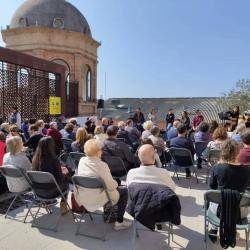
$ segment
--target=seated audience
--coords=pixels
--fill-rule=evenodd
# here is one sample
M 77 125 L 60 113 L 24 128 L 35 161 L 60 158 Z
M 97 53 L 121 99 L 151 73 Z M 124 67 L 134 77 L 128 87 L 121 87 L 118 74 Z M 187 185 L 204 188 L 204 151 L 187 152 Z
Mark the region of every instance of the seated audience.
M 152 121 L 145 121 L 147 122 L 143 123 L 144 132 L 143 130 L 141 138 L 143 140 L 148 139 L 148 138 L 151 134 L 150 130 L 152 129 L 154 125 Z
M 107 129 L 109 126 L 109 119 L 105 117 L 104 118 L 103 117 L 101 121 L 102 125 L 102 127 L 105 134 L 107 130 Z
M 250 127 L 241 134 L 241 140 L 243 144 L 243 148 L 240 151 L 239 156 L 239 160 L 240 164 L 250 166 Z
M 108 156 L 115 156 L 120 157 L 123 161 L 127 170 L 128 170 L 135 167 L 137 163 L 137 160 L 127 144 L 122 141 L 117 139 L 118 127 L 113 125 L 108 127 L 107 132 L 108 138 L 104 141 L 102 151 L 103 149 L 103 157 Z
M 241 142 L 241 135 L 246 129 L 245 123 L 242 123 L 238 125 L 237 126 L 234 132 L 233 133 L 232 137 L 230 138 L 238 142 Z
M 158 168 L 156 167 L 155 162 L 156 161 L 155 156 L 155 150 L 153 146 L 148 144 L 145 144 L 140 147 L 138 154 L 141 163 L 140 167 L 135 169 L 131 169 L 128 173 L 127 178 L 127 186 L 134 182 L 139 183 L 145 183 L 156 184 L 165 185 L 172 189 L 174 191 L 176 187 L 169 173 L 166 169 Z
M 140 147 L 138 154 L 142 164 L 139 168 L 130 170 L 127 176 L 127 183 L 129 191 L 129 196 L 130 198 L 128 203 L 127 212 L 143 225 L 152 230 L 155 230 L 156 223 L 164 222 L 168 221 L 179 226 L 180 220 L 181 205 L 177 195 L 174 193 L 175 185 L 166 169 L 157 168 L 154 164 L 155 160 L 154 156 L 155 154 L 153 146 L 149 145 L 144 145 Z
M 47 135 L 47 129 L 45 128 L 45 124 L 43 120 L 38 120 L 36 123 L 36 124 L 38 128 L 39 133 L 44 136 Z
M 10 127 L 9 123 L 2 123 L 0 127 L 0 130 L 4 133 L 5 137 L 6 139 L 7 137 L 8 136 L 10 131 Z
M 5 154 L 3 160 L 3 165 L 12 165 L 13 167 L 17 167 L 25 171 L 30 170 L 31 170 L 31 164 L 25 153 L 23 151 L 23 144 L 22 140 L 20 136 L 12 136 L 6 140 L 7 150 L 8 153 Z M 29 186 L 27 182 L 24 177 L 15 178 L 9 177 L 7 177 L 7 181 L 8 187 L 11 192 L 20 192 L 26 190 Z
M 157 151 L 154 146 L 153 142 L 149 139 L 145 139 L 147 140 L 142 141 L 142 145 L 150 145 L 154 147 L 155 151 L 155 163 L 156 167 L 161 168 L 162 166 L 161 160 Z M 138 155 L 138 150 L 137 153 Z
M 195 134 L 194 133 L 194 138 L 195 142 L 202 141 L 206 141 L 206 142 L 210 141 L 211 138 L 209 132 L 209 124 L 205 122 L 202 122 L 199 126 Z
M 214 120 L 210 122 L 209 127 L 209 131 L 208 131 L 210 135 L 210 142 L 212 139 L 212 137 L 215 130 L 216 129 L 220 126 L 219 125 L 217 121 Z
M 33 158 L 32 163 L 32 169 L 35 171 L 39 171 L 51 173 L 55 178 L 59 186 L 63 192 L 67 190 L 68 188 L 68 181 L 66 177 L 69 173 L 68 169 L 66 167 L 62 167 L 60 162 L 58 158 L 55 153 L 55 145 L 54 141 L 52 137 L 48 136 L 43 138 L 39 141 L 37 150 Z M 61 209 L 61 214 L 65 215 L 68 211 L 68 209 L 66 203 L 62 200 L 60 205 Z M 47 192 L 51 193 L 51 196 L 55 195 L 56 192 L 57 194 L 57 190 L 49 189 L 48 188 Z
M 64 116 L 60 116 L 57 120 L 58 129 L 59 131 L 63 129 L 66 124 L 65 119 L 65 117 Z
M 94 133 L 94 138 L 98 140 L 102 143 L 104 142 L 104 139 L 105 141 L 108 137 L 106 133 L 105 134 L 102 126 L 96 126 Z
M 67 123 L 64 128 L 65 129 L 60 130 L 60 132 L 62 136 L 62 138 L 69 139 L 73 140 L 73 142 L 76 138 L 76 133 L 72 131 L 74 131 L 74 125 L 71 123 Z
M 3 162 L 3 158 L 6 152 L 5 136 L 3 132 L 0 131 L 0 167 L 1 167 Z
M 178 120 L 176 120 L 173 122 L 173 126 L 171 127 L 170 128 L 166 133 L 167 137 L 166 139 L 169 141 L 174 138 L 178 136 L 178 134 L 177 127 L 182 123 Z M 187 126 L 185 123 L 184 125 L 187 127 Z
M 151 135 L 147 138 L 150 139 L 153 143 L 155 147 L 157 147 L 162 148 L 160 149 L 165 150 L 166 147 L 165 144 L 164 140 L 160 137 L 159 138 L 160 134 L 160 129 L 157 127 L 153 127 L 150 131 Z
M 94 118 L 88 118 L 86 122 L 85 123 L 85 128 L 88 133 L 89 134 L 90 134 L 94 136 L 94 132 L 96 127 Z
M 77 129 L 81 126 L 77 123 L 77 119 L 75 118 L 70 118 L 68 122 L 68 123 L 73 124 L 74 127 L 73 132 L 76 133 Z
M 194 148 L 193 143 L 191 140 L 187 139 L 187 129 L 185 125 L 184 124 L 180 124 L 177 129 L 178 133 L 178 136 L 170 141 L 170 147 L 180 148 L 184 148 L 189 150 L 191 153 L 192 157 L 193 157 L 195 153 L 195 149 Z M 189 178 L 191 177 L 191 173 L 189 168 L 186 168 L 186 177 Z
M 24 144 L 24 146 L 29 148 L 30 149 L 34 152 L 35 152 L 39 142 L 42 137 L 43 139 L 43 135 L 40 133 L 39 132 L 39 127 L 38 129 L 37 125 L 30 125 L 29 128 L 29 133 L 30 137 Z
M 223 142 L 228 139 L 228 136 L 226 130 L 222 127 L 218 127 L 214 132 L 212 137 L 213 141 L 210 141 L 207 146 L 207 150 L 212 149 L 220 149 Z
M 118 208 L 118 216 L 114 226 L 114 230 L 121 230 L 129 227 L 133 224 L 124 218 L 125 209 L 127 204 L 128 194 L 127 188 L 124 186 L 118 186 L 117 182 L 112 178 L 110 170 L 107 164 L 101 160 L 102 150 L 102 146 L 100 142 L 95 139 L 90 139 L 84 146 L 84 150 L 87 156 L 82 158 L 81 159 L 78 166 L 78 176 L 96 177 L 102 179 L 106 185 L 107 189 L 113 205 L 117 204 Z M 105 205 L 108 201 L 107 196 L 104 189 L 89 189 L 80 187 L 76 187 L 75 193 L 75 197 L 77 202 L 85 207 L 88 211 L 93 212 L 99 208 Z
M 128 119 L 126 123 L 126 125 L 125 129 L 128 133 L 129 138 L 133 145 L 133 147 L 134 149 L 138 147 L 140 143 L 140 139 L 141 135 L 139 131 L 136 127 L 133 126 L 133 121 L 132 119 Z
M 51 136 L 53 138 L 55 145 L 55 151 L 57 155 L 59 155 L 61 150 L 63 149 L 62 140 L 61 142 L 62 136 L 58 129 L 57 124 L 56 122 L 51 122 L 50 125 L 50 127 L 47 131 L 47 136 Z
M 239 192 L 245 192 L 249 184 L 250 178 L 250 168 L 245 166 L 238 163 L 238 157 L 240 150 L 240 144 L 233 140 L 228 139 L 221 145 L 221 161 L 212 168 L 212 172 L 210 180 L 210 189 L 231 189 L 236 190 Z M 213 227 L 209 232 L 209 236 L 212 241 L 216 241 L 217 228 Z M 218 205 L 213 203 L 210 206 L 210 210 L 215 213 L 217 213 L 217 209 Z
M 23 143 L 25 143 L 25 139 L 23 134 L 21 132 L 18 126 L 16 125 L 11 125 L 10 128 L 10 132 L 8 136 L 6 137 L 9 138 L 15 136 L 20 136 L 22 140 Z
M 90 137 L 87 132 L 85 128 L 80 127 L 80 128 L 77 129 L 76 136 L 76 141 L 74 141 L 71 145 L 72 151 L 75 152 L 79 152 L 84 153 L 84 145 L 86 142 Z
M 126 126 L 125 122 L 121 121 L 119 122 L 118 123 L 118 127 L 119 129 L 117 134 L 117 138 L 122 139 L 123 139 L 125 143 L 132 146 L 132 143 L 129 138 L 129 134 L 128 131 L 125 130 L 125 126 Z

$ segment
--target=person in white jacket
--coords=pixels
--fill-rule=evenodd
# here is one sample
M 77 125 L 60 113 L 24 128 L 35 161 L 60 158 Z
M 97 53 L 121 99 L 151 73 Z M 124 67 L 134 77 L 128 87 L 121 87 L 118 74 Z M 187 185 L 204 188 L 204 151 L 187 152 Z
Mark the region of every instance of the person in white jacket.
M 153 146 L 149 144 L 146 144 L 141 146 L 138 152 L 138 155 L 140 159 L 141 165 L 139 168 L 132 169 L 128 172 L 127 179 L 127 186 L 128 186 L 132 183 L 143 183 L 156 184 L 165 185 L 172 189 L 174 192 L 176 187 L 169 173 L 166 169 L 161 168 L 157 168 L 155 165 L 155 150 Z
M 113 229 L 120 230 L 125 229 L 131 226 L 132 222 L 123 218 L 125 210 L 127 204 L 128 194 L 127 187 L 123 186 L 118 186 L 117 182 L 113 178 L 111 174 L 110 170 L 107 164 L 101 160 L 102 150 L 102 146 L 100 141 L 95 139 L 91 139 L 86 142 L 84 146 L 84 150 L 86 157 L 81 158 L 78 167 L 78 175 L 80 176 L 97 177 L 103 180 L 106 185 L 109 194 L 112 201 L 113 205 L 117 204 L 118 208 L 118 217 Z M 105 205 L 108 201 L 107 195 L 103 189 L 89 189 L 80 187 L 76 187 L 75 193 L 76 201 L 80 204 L 84 206 L 88 211 L 93 212 L 99 208 Z

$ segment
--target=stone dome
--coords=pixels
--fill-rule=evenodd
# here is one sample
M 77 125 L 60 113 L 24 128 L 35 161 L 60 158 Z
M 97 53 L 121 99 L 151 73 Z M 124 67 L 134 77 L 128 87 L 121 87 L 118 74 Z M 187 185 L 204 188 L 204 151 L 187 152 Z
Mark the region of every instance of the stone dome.
M 91 31 L 88 22 L 78 9 L 68 2 L 64 0 L 27 0 L 17 9 L 14 15 L 11 20 L 10 29 L 17 28 L 22 28 L 35 26 L 63 29 L 82 33 L 87 35 L 91 37 Z

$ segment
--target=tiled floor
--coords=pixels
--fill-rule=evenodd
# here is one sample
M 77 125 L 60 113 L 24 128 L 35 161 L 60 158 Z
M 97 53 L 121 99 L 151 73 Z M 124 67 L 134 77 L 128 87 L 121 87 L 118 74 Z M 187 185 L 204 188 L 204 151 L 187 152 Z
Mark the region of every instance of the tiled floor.
M 69 214 L 63 217 L 59 223 L 58 232 L 53 232 L 30 227 L 32 223 L 23 223 L 8 219 L 4 219 L 4 215 L 0 217 L 0 250 L 15 250 L 44 249 L 48 250 L 63 249 L 67 250 L 74 249 L 105 250 L 125 250 L 129 249 L 144 250 L 176 249 L 185 249 L 196 250 L 205 249 L 203 231 L 204 229 L 202 205 L 203 207 L 203 194 L 208 187 L 201 178 L 199 185 L 192 179 L 192 189 L 188 189 L 188 183 L 184 177 L 179 180 L 174 179 L 178 187 L 176 191 L 180 197 L 182 208 L 182 222 L 180 226 L 174 227 L 174 239 L 171 243 L 170 248 L 167 246 L 166 235 L 161 233 L 141 230 L 138 237 L 134 242 L 133 232 L 133 228 L 124 231 L 114 232 L 111 225 L 106 225 L 107 241 L 102 241 L 75 235 L 76 225 Z M 233 249 L 245 249 L 244 233 L 242 234 L 237 246 Z M 11 213 L 21 218 L 24 214 L 24 208 L 21 208 Z M 52 223 L 55 216 L 51 219 L 46 216 L 42 216 L 40 223 Z M 90 222 L 85 222 L 82 229 L 89 232 L 93 229 Z M 218 245 L 214 245 L 209 242 L 208 249 L 221 249 Z

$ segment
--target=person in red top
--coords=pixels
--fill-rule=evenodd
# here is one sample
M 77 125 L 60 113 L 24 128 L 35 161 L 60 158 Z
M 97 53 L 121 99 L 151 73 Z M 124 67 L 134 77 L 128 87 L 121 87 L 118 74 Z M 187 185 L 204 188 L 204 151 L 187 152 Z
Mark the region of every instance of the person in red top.
M 5 136 L 3 132 L 0 132 L 0 167 L 2 166 L 4 154 L 6 153 L 6 147 L 5 140 Z
M 242 133 L 241 137 L 242 143 L 243 141 L 244 146 L 240 151 L 239 156 L 239 160 L 240 164 L 245 165 L 246 165 L 250 166 L 250 129 L 247 129 L 246 131 Z
M 54 140 L 56 150 L 56 154 L 59 155 L 61 150 L 63 149 L 62 140 L 61 142 L 62 136 L 58 129 L 57 124 L 56 122 L 52 122 L 50 123 L 50 127 L 47 131 L 47 136 L 51 136 Z
M 200 110 L 196 110 L 196 114 L 193 119 L 192 122 L 192 127 L 195 132 L 199 126 L 204 120 L 204 118 Z

